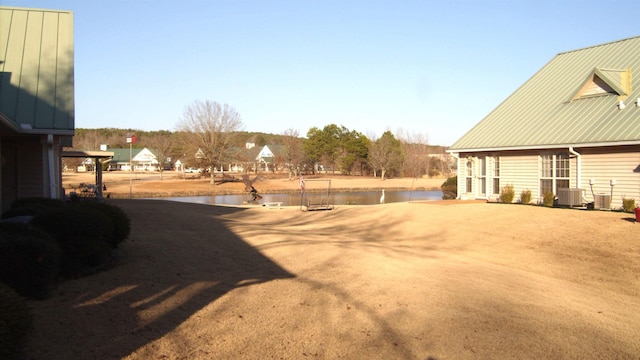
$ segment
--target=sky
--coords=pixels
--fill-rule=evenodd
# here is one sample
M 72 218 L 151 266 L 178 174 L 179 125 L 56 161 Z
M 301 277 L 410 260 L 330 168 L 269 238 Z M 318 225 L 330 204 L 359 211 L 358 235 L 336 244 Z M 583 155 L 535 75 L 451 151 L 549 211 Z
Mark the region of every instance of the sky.
M 360 0 L 187 0 L 181 1 L 151 0 L 0 0 L 0 5 L 67 10 L 74 12 L 75 98 L 76 128 L 111 128 L 175 131 L 187 107 L 199 99 L 230 105 L 240 114 L 245 131 L 281 134 L 292 128 L 304 137 L 310 128 L 336 124 L 375 139 L 388 130 L 399 136 L 420 138 L 432 145 L 451 145 L 494 109 L 557 54 L 640 35 L 637 24 L 638 2 L 626 0 L 485 0 L 404 1 Z

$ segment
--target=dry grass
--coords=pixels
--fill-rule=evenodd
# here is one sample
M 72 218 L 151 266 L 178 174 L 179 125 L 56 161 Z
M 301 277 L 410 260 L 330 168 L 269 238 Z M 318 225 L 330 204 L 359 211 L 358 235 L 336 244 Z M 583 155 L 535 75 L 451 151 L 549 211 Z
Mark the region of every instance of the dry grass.
M 637 359 L 640 352 L 640 246 L 638 226 L 626 213 L 553 209 L 534 206 L 457 202 L 421 204 L 403 203 L 369 206 L 342 206 L 330 212 L 300 212 L 296 206 L 280 209 L 222 207 L 161 201 L 110 199 L 132 217 L 132 234 L 120 252 L 121 263 L 110 271 L 63 283 L 51 300 L 33 303 L 37 327 L 28 352 L 28 359 L 306 359 L 449 359 L 564 358 Z

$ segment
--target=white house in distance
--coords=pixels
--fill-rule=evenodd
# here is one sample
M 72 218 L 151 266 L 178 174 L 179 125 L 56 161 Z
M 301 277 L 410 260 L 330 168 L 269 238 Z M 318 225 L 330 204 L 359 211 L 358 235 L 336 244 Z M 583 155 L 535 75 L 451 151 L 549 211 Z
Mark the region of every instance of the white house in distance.
M 593 202 L 596 208 L 621 208 L 623 198 L 632 198 L 640 202 L 640 36 L 558 54 L 488 115 L 446 150 L 458 159 L 458 198 L 483 199 L 497 198 L 505 185 L 513 185 L 517 200 L 522 190 L 531 190 L 533 202 L 541 202 L 545 192 L 558 196 L 559 205 L 576 206 Z
M 256 156 L 255 160 L 260 168 L 266 172 L 274 169 L 277 165 L 277 155 L 283 151 L 284 145 L 264 145 L 260 150 Z
M 156 156 L 149 148 L 135 148 L 131 149 L 127 148 L 120 148 L 116 149 L 108 149 L 114 154 L 107 170 L 117 170 L 130 171 L 130 163 L 132 164 L 134 171 L 159 171 L 159 164 Z

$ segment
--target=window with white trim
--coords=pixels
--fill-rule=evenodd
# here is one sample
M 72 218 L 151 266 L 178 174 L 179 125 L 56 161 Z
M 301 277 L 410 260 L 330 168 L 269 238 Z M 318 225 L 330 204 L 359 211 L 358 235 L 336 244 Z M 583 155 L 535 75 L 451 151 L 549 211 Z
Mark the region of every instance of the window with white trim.
M 568 188 L 570 183 L 569 181 L 570 173 L 570 159 L 567 153 L 560 153 L 558 154 L 546 154 L 540 156 L 540 195 L 543 196 L 547 193 L 557 194 L 557 190 L 560 188 Z
M 467 159 L 466 168 L 466 191 L 467 193 L 471 193 L 473 188 L 472 187 L 473 181 L 472 183 L 473 173 L 473 163 L 470 157 Z
M 486 183 L 487 177 L 487 157 L 485 156 L 481 156 L 483 157 L 478 157 L 479 175 L 479 183 L 480 189 L 479 193 L 483 195 L 485 195 L 487 187 L 487 181 Z
M 500 194 L 500 157 L 495 155 L 494 159 L 493 178 L 493 194 Z

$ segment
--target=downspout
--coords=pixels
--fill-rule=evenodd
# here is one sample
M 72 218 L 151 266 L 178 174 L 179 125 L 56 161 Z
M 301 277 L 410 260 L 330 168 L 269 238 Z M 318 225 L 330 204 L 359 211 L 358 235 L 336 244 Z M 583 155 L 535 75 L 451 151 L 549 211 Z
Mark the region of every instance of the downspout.
M 568 150 L 571 154 L 576 156 L 577 161 L 576 166 L 576 188 L 580 188 L 581 182 L 582 171 L 581 160 L 581 154 L 574 150 L 573 146 L 570 146 Z M 582 197 L 585 202 L 587 202 L 587 201 L 584 195 Z
M 48 146 L 47 151 L 48 155 L 49 181 L 49 197 L 53 199 L 57 198 L 56 190 L 57 180 L 55 171 L 54 154 L 54 147 L 53 134 L 47 134 L 47 144 Z

